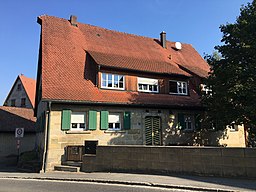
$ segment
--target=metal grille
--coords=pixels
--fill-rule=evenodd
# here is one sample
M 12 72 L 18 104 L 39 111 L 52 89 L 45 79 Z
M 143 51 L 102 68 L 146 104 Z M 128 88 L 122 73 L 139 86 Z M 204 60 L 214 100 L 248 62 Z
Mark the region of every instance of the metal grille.
M 146 117 L 145 120 L 145 131 L 146 141 L 146 145 L 161 145 L 161 121 L 160 117 Z

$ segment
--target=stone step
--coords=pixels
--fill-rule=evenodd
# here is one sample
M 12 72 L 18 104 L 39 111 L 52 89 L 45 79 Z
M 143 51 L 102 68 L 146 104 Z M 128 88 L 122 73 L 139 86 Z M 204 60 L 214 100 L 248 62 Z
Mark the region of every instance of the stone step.
M 76 167 L 80 167 L 79 168 L 82 166 L 82 162 L 68 161 L 66 161 L 61 164 L 63 165 Z
M 54 170 L 57 171 L 74 172 L 79 172 L 80 170 L 80 168 L 78 167 L 63 165 L 56 165 L 58 166 L 54 166 Z

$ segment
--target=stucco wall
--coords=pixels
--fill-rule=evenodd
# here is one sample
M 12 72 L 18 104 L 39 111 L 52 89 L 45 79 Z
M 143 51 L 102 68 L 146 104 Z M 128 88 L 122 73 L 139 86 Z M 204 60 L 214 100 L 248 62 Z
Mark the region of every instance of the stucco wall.
M 216 176 L 243 177 L 256 178 L 256 148 L 225 148 L 203 147 L 181 147 L 159 146 L 98 146 L 97 149 L 96 155 L 83 155 L 83 162 L 82 171 L 88 172 L 97 171 L 118 171 L 150 173 L 171 173 L 194 174 Z

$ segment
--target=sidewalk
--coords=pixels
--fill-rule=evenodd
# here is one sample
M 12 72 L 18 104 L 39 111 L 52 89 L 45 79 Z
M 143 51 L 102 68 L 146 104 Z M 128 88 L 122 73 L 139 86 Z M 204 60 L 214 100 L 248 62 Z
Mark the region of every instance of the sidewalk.
M 0 178 L 6 178 L 29 179 L 52 180 L 72 181 L 85 182 L 109 183 L 116 184 L 136 185 L 169 188 L 186 189 L 201 191 L 256 191 L 256 180 L 237 179 L 225 178 L 210 177 L 190 176 L 181 175 L 165 176 L 157 175 L 139 174 L 117 173 L 105 173 L 101 172 L 89 173 L 81 173 L 55 172 L 43 173 L 39 174 L 35 173 L 23 173 L 13 172 L 0 172 Z

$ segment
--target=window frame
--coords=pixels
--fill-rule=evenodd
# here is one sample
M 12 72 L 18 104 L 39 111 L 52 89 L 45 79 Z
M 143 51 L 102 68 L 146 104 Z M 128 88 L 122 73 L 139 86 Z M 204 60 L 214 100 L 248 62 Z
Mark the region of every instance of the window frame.
M 191 131 L 195 130 L 195 120 L 193 115 L 189 114 L 184 114 L 184 124 L 185 126 L 184 131 Z M 191 128 L 189 128 L 188 123 L 189 122 L 191 123 Z M 189 121 L 188 122 L 188 118 L 191 120 Z
M 22 89 L 21 83 L 17 84 L 17 91 L 21 91 Z
M 16 107 L 16 99 L 11 99 L 10 102 L 10 106 L 15 107 Z
M 106 130 L 111 131 L 121 131 L 122 129 L 122 117 L 121 113 L 115 112 L 109 112 L 108 117 L 108 129 Z M 119 122 L 110 122 L 110 116 L 112 115 L 118 115 L 119 117 Z M 119 128 L 115 128 L 115 126 L 112 127 L 114 128 L 110 128 L 109 125 L 111 123 L 116 123 L 114 124 L 119 123 L 120 127 Z
M 188 95 L 188 83 L 187 81 L 183 81 L 169 80 L 169 94 L 182 95 Z M 170 92 L 170 82 L 176 82 L 176 88 L 177 92 Z M 179 92 L 179 90 L 181 87 L 181 90 L 184 90 L 184 87 L 186 91 L 185 93 L 183 92 Z M 183 86 L 179 87 L 178 83 L 179 85 L 179 83 Z
M 21 107 L 26 107 L 26 98 L 21 98 Z M 23 104 L 23 102 L 24 102 L 24 103 Z
M 148 78 L 141 77 L 137 77 L 137 88 L 138 92 L 154 93 L 159 93 L 159 81 L 158 79 Z M 153 83 L 150 84 L 145 82 L 146 83 L 140 83 L 140 79 L 142 82 L 143 80 L 146 81 L 146 80 L 151 81 L 149 80 L 153 81 L 157 81 L 157 85 Z M 154 91 L 149 90 L 150 85 L 152 86 L 156 85 L 157 87 L 157 91 L 152 90 Z M 147 85 L 147 89 L 146 90 L 140 89 L 140 84 L 143 85 Z
M 121 90 L 125 90 L 125 75 L 116 74 L 108 73 L 101 73 L 101 88 L 108 89 Z M 120 78 L 118 77 L 123 77 L 123 88 L 120 88 L 119 86 L 120 82 Z M 117 76 L 118 80 L 118 87 L 114 87 L 115 83 L 115 76 Z M 112 86 L 110 87 L 108 87 L 108 83 L 110 80 L 108 78 L 110 74 L 111 76 L 111 80 Z M 103 75 L 106 75 L 106 80 L 103 79 Z M 106 82 L 106 86 L 103 85 L 104 82 Z
M 75 111 L 71 111 L 70 124 L 70 131 L 88 131 L 87 120 L 88 122 L 87 117 L 87 112 L 83 112 L 77 111 L 73 112 Z M 76 115 L 75 114 L 79 115 L 83 115 L 84 116 L 83 120 L 84 118 L 84 128 L 81 128 L 80 125 L 81 123 L 77 122 L 78 126 L 79 125 L 77 128 L 73 128 L 72 125 L 73 123 L 77 123 L 75 122 L 72 122 L 72 115 Z

